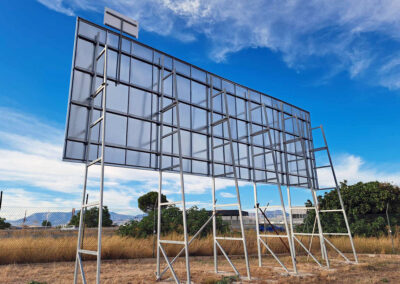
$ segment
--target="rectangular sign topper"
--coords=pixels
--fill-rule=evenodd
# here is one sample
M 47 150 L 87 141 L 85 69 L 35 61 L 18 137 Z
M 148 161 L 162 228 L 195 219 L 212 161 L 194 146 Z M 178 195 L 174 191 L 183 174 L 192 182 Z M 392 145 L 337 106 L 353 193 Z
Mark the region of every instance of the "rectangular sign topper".
M 123 15 L 111 9 L 106 7 L 105 9 L 104 16 L 104 24 L 111 27 L 121 31 L 136 38 L 138 38 L 138 32 L 139 26 L 138 22 Z

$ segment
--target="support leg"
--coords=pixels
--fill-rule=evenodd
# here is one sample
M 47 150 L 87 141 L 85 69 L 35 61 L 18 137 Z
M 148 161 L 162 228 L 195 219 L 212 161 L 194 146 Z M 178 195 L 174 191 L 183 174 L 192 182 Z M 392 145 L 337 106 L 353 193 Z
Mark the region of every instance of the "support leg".
M 78 265 L 80 265 L 80 263 L 78 264 L 79 257 L 80 259 L 78 249 L 82 248 L 81 246 L 82 242 L 83 228 L 84 228 L 83 219 L 84 214 L 81 212 L 79 222 L 79 227 L 77 245 L 77 251 L 74 274 L 74 284 L 78 283 L 77 282 L 78 276 Z M 81 204 L 83 205 L 85 202 L 86 191 L 87 183 L 88 172 L 88 168 L 86 165 L 85 173 L 85 177 L 83 190 L 82 197 L 82 202 Z M 82 209 L 82 206 L 81 207 L 81 211 L 84 211 Z
M 318 229 L 319 233 L 320 243 L 321 249 L 321 253 L 322 257 L 326 262 L 327 267 L 329 268 L 330 266 L 329 260 L 324 240 L 323 231 L 320 219 L 319 210 L 319 204 L 315 189 L 312 189 L 312 193 L 314 202 L 316 216 Z
M 247 248 L 245 232 L 243 222 L 242 209 L 240 195 L 238 183 L 237 179 L 235 177 L 235 185 L 238 203 L 239 215 L 240 220 L 241 232 L 242 235 L 244 252 L 246 267 L 248 279 L 251 280 L 250 268 L 249 263 Z M 233 155 L 232 156 L 232 160 L 234 160 Z M 235 167 L 234 170 L 235 172 Z
M 293 230 L 289 228 L 287 220 L 285 207 L 283 197 L 282 190 L 280 185 L 278 182 L 278 187 L 280 198 L 284 222 L 286 232 L 291 256 L 294 274 L 295 272 L 297 275 L 297 269 L 295 251 L 294 243 L 292 235 Z M 288 198 L 289 208 L 291 208 L 290 191 L 289 187 L 288 189 Z M 290 213 L 291 223 L 292 225 L 292 215 L 290 211 Z
M 186 214 L 185 198 L 184 185 L 183 174 L 181 170 L 180 176 L 181 180 L 181 186 L 182 206 L 183 221 L 184 237 L 184 241 L 185 259 L 186 265 L 187 283 L 190 284 L 191 282 L 191 275 L 190 270 L 189 255 L 188 236 Z
M 158 219 L 157 228 L 157 267 L 156 274 L 158 278 L 160 275 L 160 244 L 161 224 L 161 198 L 162 178 L 162 173 L 163 172 L 159 171 L 159 178 L 158 197 L 158 212 L 157 221 Z
M 293 220 L 293 216 L 291 200 L 290 187 L 288 186 L 286 187 L 287 191 L 288 204 L 289 212 L 289 228 L 288 235 L 290 235 L 289 242 L 291 245 L 291 255 L 295 270 L 296 274 L 297 272 L 296 259 L 296 248 L 294 240 L 294 235 Z
M 258 208 L 259 206 L 257 196 L 257 187 L 256 183 L 253 184 L 254 192 L 255 211 L 256 229 L 257 241 L 258 255 L 258 259 L 259 267 L 263 266 L 262 265 L 261 248 L 260 242 L 259 223 L 259 219 L 258 214 L 259 216 Z
M 218 273 L 218 265 L 217 250 L 216 235 L 217 237 L 216 220 L 216 208 L 215 189 L 215 179 L 213 176 L 212 181 L 212 192 L 213 210 L 213 247 L 214 261 L 214 265 L 215 273 Z

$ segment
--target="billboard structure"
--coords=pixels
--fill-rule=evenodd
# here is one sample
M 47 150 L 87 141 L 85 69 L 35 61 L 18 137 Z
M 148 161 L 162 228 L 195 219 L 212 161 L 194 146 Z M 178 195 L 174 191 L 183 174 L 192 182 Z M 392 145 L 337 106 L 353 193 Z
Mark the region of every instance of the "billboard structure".
M 259 156 L 253 163 L 250 154 L 250 142 L 248 109 L 265 104 L 270 120 L 270 125 L 273 142 L 276 146 L 280 183 L 303 187 L 307 187 L 306 165 L 295 162 L 298 152 L 299 143 L 292 143 L 286 148 L 290 160 L 288 167 L 284 161 L 283 128 L 280 116 L 283 110 L 285 117 L 296 116 L 301 126 L 308 130 L 310 126 L 310 116 L 308 112 L 262 93 L 250 89 L 222 78 L 135 41 L 122 37 L 121 50 L 118 49 L 119 35 L 80 19 L 78 25 L 66 135 L 63 159 L 68 161 L 85 162 L 85 153 L 87 149 L 88 120 L 92 73 L 92 60 L 95 47 L 94 39 L 98 31 L 100 45 L 107 44 L 109 50 L 107 72 L 109 98 L 107 102 L 107 114 L 105 142 L 105 164 L 111 165 L 155 170 L 159 170 L 159 153 L 157 136 L 159 125 L 159 104 L 158 77 L 159 61 L 163 56 L 166 73 L 176 70 L 179 99 L 183 119 L 181 123 L 182 137 L 186 142 L 183 148 L 183 173 L 211 176 L 210 123 L 211 106 L 207 97 L 212 83 L 213 93 L 226 90 L 232 129 L 232 138 L 234 146 L 234 155 L 237 162 L 239 180 L 268 182 L 275 174 L 272 168 L 272 160 L 268 157 Z M 224 146 L 215 153 L 216 174 L 222 177 L 232 178 L 229 167 L 229 155 Z M 99 125 L 92 130 L 91 144 L 93 148 L 91 160 L 97 158 L 101 139 Z M 171 166 L 173 159 L 178 157 L 175 137 L 171 137 L 169 144 L 163 148 Z M 287 140 L 298 138 L 293 120 L 285 120 L 285 135 Z M 265 124 L 261 109 L 257 109 L 253 114 L 253 127 L 255 131 L 260 130 Z M 262 135 L 253 140 L 256 153 L 265 152 L 266 148 L 271 146 Z M 226 127 L 223 125 L 215 131 L 214 136 L 217 140 L 225 143 L 228 139 Z M 224 105 L 222 98 L 218 98 L 214 104 L 214 116 L 222 116 Z M 171 100 L 172 88 L 172 76 L 165 80 L 165 98 Z M 101 93 L 94 101 L 94 116 L 98 118 L 102 108 Z M 97 86 L 102 81 L 103 57 L 98 61 Z M 173 127 L 177 120 L 170 114 L 165 120 L 165 125 Z M 120 71 L 116 71 L 120 53 Z M 305 141 L 312 139 L 306 131 Z
M 239 241 L 243 244 L 248 279 L 250 274 L 242 216 L 242 211 L 238 185 L 239 180 L 253 182 L 256 212 L 262 209 L 257 202 L 257 184 L 276 184 L 279 191 L 281 203 L 279 207 L 285 216 L 286 236 L 261 235 L 259 231 L 257 214 L 257 238 L 260 264 L 262 243 L 288 273 L 289 271 L 269 247 L 265 239 L 273 237 L 287 238 L 294 271 L 296 273 L 295 240 L 319 263 L 311 253 L 296 237 L 291 220 L 287 221 L 281 186 L 286 186 L 289 199 L 289 217 L 295 209 L 290 203 L 290 187 L 311 188 L 315 205 L 314 210 L 319 210 L 315 191 L 319 189 L 314 151 L 310 116 L 307 111 L 223 78 L 150 47 L 122 34 L 123 30 L 118 33 L 78 17 L 77 22 L 63 159 L 86 164 L 84 186 L 81 211 L 92 206 L 99 207 L 98 251 L 85 250 L 82 245 L 84 214 L 80 215 L 75 281 L 80 270 L 83 282 L 86 282 L 81 255 L 88 254 L 97 256 L 97 282 L 100 282 L 102 209 L 103 205 L 104 165 L 159 171 L 159 193 L 158 212 L 162 212 L 162 206 L 180 206 L 183 214 L 184 240 L 161 240 L 161 214 L 158 214 L 157 259 L 157 281 L 168 269 L 179 283 L 172 265 L 179 255 L 185 252 L 187 280 L 190 284 L 189 245 L 209 222 L 213 221 L 213 229 L 215 270 L 218 271 L 217 260 L 218 249 L 225 256 L 235 272 L 239 274 L 220 242 L 227 241 Z M 210 176 L 213 182 L 213 214 L 197 234 L 190 239 L 187 233 L 184 180 L 184 174 Z M 238 237 L 217 236 L 216 219 L 220 207 L 233 207 L 239 210 L 241 229 Z M 180 201 L 161 203 L 162 172 L 180 173 Z M 233 204 L 217 204 L 215 197 L 215 181 L 218 177 L 235 180 L 236 198 L 237 202 Z M 85 204 L 88 168 L 95 165 L 101 165 L 100 201 Z M 168 259 L 164 249 L 166 244 L 183 245 L 182 251 L 172 260 Z M 324 235 L 317 212 L 318 233 L 309 234 L 320 238 L 322 258 L 327 259 Z M 106 14 L 114 16 L 113 22 L 138 24 L 107 8 Z M 160 259 L 163 254 L 168 267 L 160 271 Z M 348 235 L 352 241 L 347 221 L 345 217 Z

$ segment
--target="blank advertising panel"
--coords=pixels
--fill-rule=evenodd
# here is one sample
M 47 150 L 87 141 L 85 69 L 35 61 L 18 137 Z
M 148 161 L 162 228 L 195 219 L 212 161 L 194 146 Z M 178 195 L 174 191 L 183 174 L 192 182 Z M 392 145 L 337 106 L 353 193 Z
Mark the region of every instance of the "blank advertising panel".
M 78 17 L 77 22 L 66 129 L 63 160 L 85 163 L 88 140 L 88 132 L 91 91 L 99 86 L 103 80 L 104 56 L 96 62 L 96 75 L 93 67 L 96 39 L 99 45 L 98 53 L 107 43 L 107 77 L 108 81 L 106 102 L 105 163 L 109 165 L 155 170 L 159 170 L 159 166 L 160 73 L 162 62 L 167 75 L 175 67 L 178 94 L 182 143 L 183 169 L 185 173 L 197 175 L 211 176 L 211 153 L 210 96 L 226 89 L 237 176 L 239 179 L 247 181 L 262 181 L 269 183 L 276 183 L 272 156 L 264 153 L 274 149 L 276 153 L 280 183 L 307 188 L 307 172 L 311 165 L 312 156 L 309 150 L 312 142 L 310 135 L 310 116 L 308 112 L 299 108 L 267 95 L 223 78 L 143 44 L 134 39 L 120 35 L 116 32 Z M 230 163 L 230 145 L 214 149 L 215 176 L 227 173 Z M 173 135 L 168 139 L 163 139 L 163 167 L 175 164 L 178 157 L 177 135 Z M 99 157 L 101 141 L 101 122 L 91 129 L 89 160 L 93 160 Z M 250 120 L 250 110 L 265 104 L 273 145 L 270 145 L 267 133 L 250 138 L 250 130 L 255 132 L 264 128 L 267 124 L 263 109 L 259 108 L 252 111 Z M 214 145 L 222 144 L 228 141 L 228 135 L 225 124 L 214 128 Z M 172 75 L 164 81 L 164 104 L 172 101 Z M 225 113 L 224 99 L 213 100 L 214 115 L 221 118 Z M 102 109 L 102 93 L 94 99 L 93 121 L 100 117 Z M 164 125 L 173 129 L 176 125 L 176 115 L 172 112 L 164 117 Z M 257 156 L 253 161 L 251 147 Z M 304 161 L 304 152 L 308 159 Z

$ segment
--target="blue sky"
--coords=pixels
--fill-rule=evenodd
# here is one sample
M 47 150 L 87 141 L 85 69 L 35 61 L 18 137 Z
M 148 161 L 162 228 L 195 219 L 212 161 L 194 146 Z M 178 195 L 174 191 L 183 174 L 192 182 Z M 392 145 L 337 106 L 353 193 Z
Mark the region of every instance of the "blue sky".
M 0 187 L 5 190 L 4 205 L 32 207 L 78 207 L 84 166 L 61 162 L 63 137 L 66 114 L 76 15 L 102 24 L 104 4 L 140 21 L 140 41 L 215 73 L 303 108 L 310 111 L 313 125 L 323 124 L 340 180 L 346 179 L 351 182 L 377 180 L 400 184 L 399 118 L 400 96 L 400 17 L 400 4 L 395 1 L 309 1 L 305 4 L 301 1 L 184 1 L 126 1 L 28 0 L 22 1 L 1 1 L 0 35 L 0 75 L 2 86 L 0 93 Z M 114 169 L 108 169 L 106 201 L 112 208 L 136 208 L 136 196 L 157 188 L 156 175 L 150 172 Z M 210 180 L 194 177 L 187 177 L 188 201 L 201 201 L 200 206 L 211 199 Z M 244 207 L 252 207 L 252 186 L 242 185 Z M 227 182 L 221 182 L 217 196 L 228 199 L 232 190 Z M 276 192 L 272 189 L 262 196 L 262 202 L 278 202 Z M 179 198 L 172 190 L 177 184 L 177 177 L 169 177 L 167 188 L 172 192 L 170 199 Z M 300 191 L 293 196 L 298 203 L 302 203 L 306 197 L 304 192 Z

